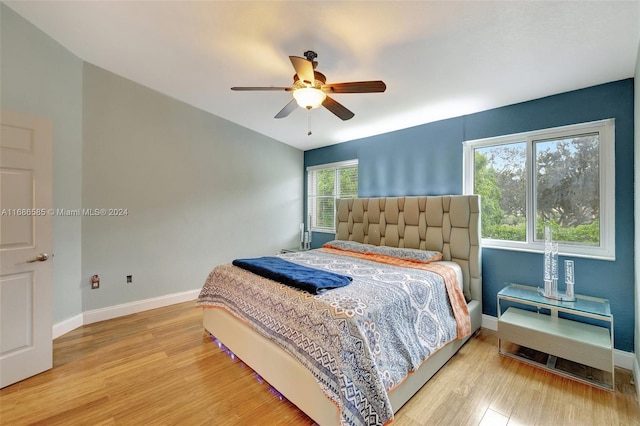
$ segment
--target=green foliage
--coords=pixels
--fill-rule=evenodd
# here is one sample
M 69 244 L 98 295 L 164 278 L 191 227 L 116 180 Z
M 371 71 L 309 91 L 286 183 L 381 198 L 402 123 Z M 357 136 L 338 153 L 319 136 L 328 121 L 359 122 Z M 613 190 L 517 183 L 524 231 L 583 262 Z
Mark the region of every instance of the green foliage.
M 536 216 L 538 227 L 543 223 L 550 223 L 554 229 L 554 240 L 562 242 L 599 245 L 599 142 L 597 134 L 576 137 L 538 141 L 533 144 L 535 158 L 532 167 L 536 192 Z M 475 149 L 475 193 L 482 196 L 482 236 L 486 238 L 514 241 L 526 241 L 526 195 L 527 189 L 526 142 L 516 142 L 503 145 L 491 146 Z M 542 240 L 542 230 L 537 230 L 537 239 Z
M 536 234 L 537 239 L 542 240 L 544 239 L 544 226 L 547 225 L 551 226 L 552 234 L 552 240 L 560 242 L 577 243 L 594 245 L 598 245 L 600 240 L 599 238 L 600 232 L 599 221 L 597 220 L 589 224 L 585 224 L 572 227 L 565 227 L 556 222 L 545 222 L 547 223 L 538 222 L 538 229 L 536 230 Z
M 340 198 L 353 197 L 357 196 L 358 182 L 358 167 L 350 167 L 338 169 L 330 168 L 316 171 L 316 197 L 317 206 L 315 222 L 315 226 L 327 228 L 333 228 L 335 225 L 335 199 Z M 338 182 L 335 181 L 338 176 Z
M 333 196 L 335 188 L 335 171 L 332 169 L 326 169 L 317 171 L 317 192 L 316 192 L 318 196 Z
M 489 229 L 501 223 L 504 213 L 500 207 L 499 203 L 501 198 L 501 193 L 497 185 L 496 173 L 492 168 L 488 168 L 488 158 L 477 150 L 475 153 L 475 185 L 474 192 L 481 196 L 482 220 L 482 236 L 488 237 Z
M 545 223 L 551 226 L 554 241 L 566 243 L 576 243 L 594 245 L 599 244 L 599 221 L 595 221 L 590 224 L 580 225 L 573 227 L 563 227 L 559 224 L 555 222 Z M 483 237 L 499 240 L 514 241 L 526 241 L 526 224 L 523 222 L 516 224 L 503 224 L 488 226 L 485 233 L 485 228 L 483 225 Z M 539 224 L 536 237 L 539 241 L 544 239 L 544 226 Z
M 339 194 L 340 197 L 357 196 L 358 190 L 358 171 L 357 167 L 349 167 L 351 168 L 340 169 L 339 172 L 340 179 Z
M 317 222 L 317 226 L 330 228 L 334 226 L 334 222 L 335 200 L 333 197 L 325 197 L 318 200 Z
M 556 222 L 565 227 L 571 227 L 590 223 L 595 219 L 599 218 L 599 167 L 598 140 L 597 136 L 592 135 L 573 139 L 536 143 L 536 161 L 537 169 L 536 177 L 537 195 L 537 213 L 544 222 Z
M 493 239 L 499 240 L 516 241 L 526 241 L 526 223 L 519 223 L 521 224 L 509 225 L 495 225 L 487 227 L 486 236 L 483 232 L 483 237 Z M 485 228 L 483 225 L 483 230 Z

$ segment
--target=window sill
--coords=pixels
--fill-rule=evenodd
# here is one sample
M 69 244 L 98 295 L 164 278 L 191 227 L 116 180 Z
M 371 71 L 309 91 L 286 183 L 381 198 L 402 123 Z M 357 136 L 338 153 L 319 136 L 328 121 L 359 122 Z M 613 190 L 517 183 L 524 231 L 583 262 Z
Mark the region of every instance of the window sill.
M 599 248 L 574 247 L 567 245 L 559 244 L 558 256 L 584 258 L 596 260 L 615 261 L 615 251 L 611 252 L 604 248 L 598 247 Z M 542 243 L 538 244 L 511 242 L 507 242 L 495 240 L 482 239 L 481 246 L 483 248 L 531 253 L 544 254 L 544 246 Z
M 332 229 L 318 228 L 311 228 L 311 232 L 318 233 L 331 234 L 335 234 L 336 232 L 336 231 Z

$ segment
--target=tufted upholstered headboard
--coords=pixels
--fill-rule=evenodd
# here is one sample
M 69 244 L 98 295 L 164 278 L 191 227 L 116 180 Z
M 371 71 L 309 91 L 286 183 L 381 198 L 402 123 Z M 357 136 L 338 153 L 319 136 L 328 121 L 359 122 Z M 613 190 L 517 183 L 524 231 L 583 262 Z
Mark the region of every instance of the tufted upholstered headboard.
M 336 240 L 350 240 L 369 244 L 439 251 L 443 253 L 443 260 L 453 260 L 462 267 L 464 292 L 466 299 L 482 302 L 482 283 L 480 233 L 480 197 L 476 195 L 446 195 L 438 196 L 372 198 L 339 199 L 337 204 L 336 225 Z

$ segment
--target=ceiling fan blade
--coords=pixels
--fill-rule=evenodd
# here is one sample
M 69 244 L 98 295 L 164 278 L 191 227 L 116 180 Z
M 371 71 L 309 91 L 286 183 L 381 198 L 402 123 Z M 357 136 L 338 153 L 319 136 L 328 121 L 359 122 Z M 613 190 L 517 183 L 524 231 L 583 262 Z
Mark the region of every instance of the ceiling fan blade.
M 287 117 L 291 112 L 297 108 L 297 103 L 295 99 L 292 99 L 281 111 L 276 114 L 274 118 L 278 119 Z
M 268 87 L 232 87 L 231 90 L 238 91 L 290 91 L 294 89 L 290 87 L 280 87 L 270 86 Z
M 295 56 L 289 56 L 289 57 L 299 79 L 304 82 L 309 84 L 313 84 L 315 79 L 313 66 L 312 62 L 304 58 Z
M 323 102 L 322 105 L 334 114 L 341 119 L 345 121 L 351 119 L 355 114 L 349 110 L 341 104 L 336 101 L 328 96 L 327 96 Z
M 339 83 L 325 84 L 322 86 L 322 90 L 328 93 L 364 93 L 383 92 L 386 90 L 386 86 L 383 81 L 377 80 L 379 81 L 369 81 L 355 82 Z

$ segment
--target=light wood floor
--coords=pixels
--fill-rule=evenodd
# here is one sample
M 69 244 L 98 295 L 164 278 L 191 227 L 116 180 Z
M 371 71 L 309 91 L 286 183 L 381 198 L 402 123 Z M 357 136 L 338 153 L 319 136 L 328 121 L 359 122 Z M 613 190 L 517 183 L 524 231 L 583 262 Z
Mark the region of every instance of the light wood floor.
M 29 424 L 60 425 L 313 425 L 312 421 L 294 406 L 270 393 L 266 384 L 257 382 L 250 369 L 231 359 L 203 334 L 200 310 L 190 302 L 80 327 L 54 341 L 54 369 L 0 390 L 0 424 L 15 425 Z M 600 390 L 497 355 L 497 339 L 494 332 L 482 330 L 411 400 L 397 414 L 393 426 L 451 425 L 640 425 L 640 411 L 628 371 L 618 370 L 616 393 Z

